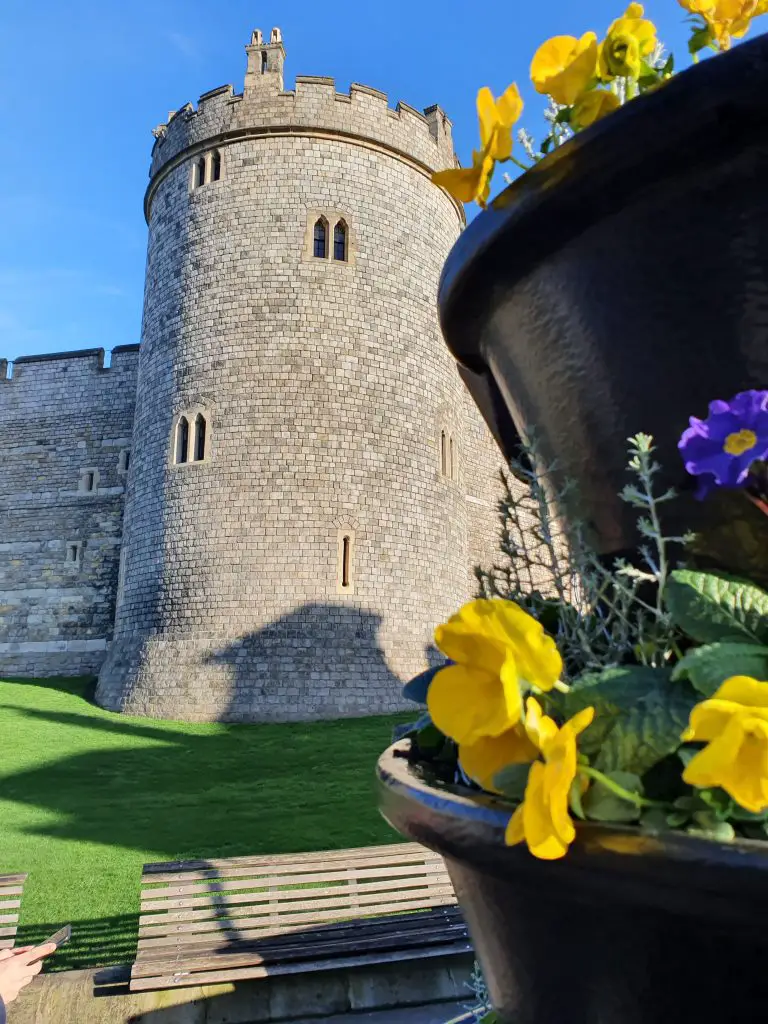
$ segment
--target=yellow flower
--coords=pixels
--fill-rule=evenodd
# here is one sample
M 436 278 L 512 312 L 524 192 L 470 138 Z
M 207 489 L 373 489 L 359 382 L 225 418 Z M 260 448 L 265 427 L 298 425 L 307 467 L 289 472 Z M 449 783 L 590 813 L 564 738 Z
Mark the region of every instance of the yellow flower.
M 521 684 L 530 684 L 545 692 L 553 688 L 562 671 L 562 660 L 554 642 L 534 618 L 510 601 L 478 599 L 465 605 L 435 632 L 435 643 L 455 664 L 443 669 L 435 675 L 428 692 L 428 708 L 436 727 L 460 745 L 471 745 L 486 737 L 499 737 L 518 723 L 522 716 Z
M 742 38 L 749 29 L 752 19 L 768 12 L 768 2 L 764 0 L 679 0 L 680 5 L 690 13 L 701 16 L 705 21 L 713 39 L 721 50 L 729 49 L 733 38 Z
M 517 86 L 513 82 L 497 101 L 488 87 L 480 88 L 477 97 L 477 107 L 480 131 L 481 149 L 473 152 L 473 162 L 470 168 L 448 169 L 433 173 L 431 182 L 445 189 L 456 199 L 465 203 L 476 201 L 482 208 L 486 204 L 490 191 L 490 182 L 496 161 L 509 159 L 512 151 L 512 129 L 522 113 L 523 103 Z
M 474 150 L 472 167 L 466 168 L 448 169 L 433 173 L 431 179 L 433 183 L 443 188 L 456 199 L 465 204 L 476 200 L 481 207 L 485 207 L 490 191 L 490 181 L 496 163 L 488 153 Z
M 580 39 L 570 36 L 555 36 L 540 46 L 533 58 L 530 71 L 532 81 L 537 92 L 551 96 L 558 103 L 571 106 L 585 90 L 596 74 L 598 53 L 597 38 L 594 32 L 587 32 Z
M 466 774 L 486 790 L 495 791 L 493 780 L 502 769 L 512 765 L 529 763 L 538 757 L 538 749 L 529 738 L 521 722 L 497 737 L 483 737 L 470 744 L 460 744 L 459 749 L 459 759 Z
M 684 782 L 703 788 L 721 786 L 737 803 L 750 812 L 759 813 L 768 808 L 768 684 L 746 676 L 734 676 L 725 681 L 711 698 L 700 703 L 692 710 L 688 728 L 681 738 L 685 741 L 704 741 L 708 745 L 693 757 L 683 774 Z
M 616 109 L 620 106 L 619 98 L 613 93 L 607 90 L 597 89 L 586 93 L 578 100 L 573 109 L 572 122 L 574 127 L 582 129 L 589 126 Z
M 496 101 L 490 89 L 486 87 L 480 89 L 477 96 L 477 108 L 480 128 L 481 146 L 483 152 L 487 152 L 494 160 L 502 161 L 509 159 L 512 151 L 512 128 L 519 119 L 523 110 L 523 102 L 517 86 L 514 82 Z
M 523 803 L 516 809 L 507 826 L 505 839 L 509 846 L 525 841 L 531 853 L 541 859 L 550 860 L 562 857 L 575 837 L 575 830 L 568 808 L 569 794 L 577 773 L 577 752 L 576 737 L 590 725 L 594 716 L 594 707 L 585 708 L 559 728 L 552 719 L 542 714 L 541 708 L 535 699 L 528 698 L 525 727 L 530 739 L 539 749 L 544 758 L 543 762 L 538 760 L 531 765 Z
M 656 46 L 656 29 L 652 22 L 643 18 L 644 8 L 640 3 L 631 3 L 623 16 L 612 23 L 608 30 L 606 38 L 599 48 L 598 64 L 600 78 L 606 82 L 618 77 L 638 78 L 641 71 L 642 59 L 652 53 Z

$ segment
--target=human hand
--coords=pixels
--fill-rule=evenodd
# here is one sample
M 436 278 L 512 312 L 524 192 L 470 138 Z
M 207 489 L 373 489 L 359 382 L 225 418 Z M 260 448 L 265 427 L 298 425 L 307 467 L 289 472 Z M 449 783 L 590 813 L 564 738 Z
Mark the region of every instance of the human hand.
M 43 958 L 52 954 L 58 948 L 52 943 L 47 943 L 43 945 L 19 947 L 14 949 L 0 951 L 0 997 L 6 1005 L 13 1001 L 22 989 L 41 971 Z

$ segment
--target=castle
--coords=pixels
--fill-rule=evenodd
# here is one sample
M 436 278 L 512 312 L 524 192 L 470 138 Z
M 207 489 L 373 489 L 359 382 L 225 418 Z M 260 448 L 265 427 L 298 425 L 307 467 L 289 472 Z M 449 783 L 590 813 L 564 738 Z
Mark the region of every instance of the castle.
M 110 366 L 99 348 L 0 363 L 0 677 L 99 674 L 96 698 L 106 708 L 169 718 L 265 721 L 368 714 L 401 708 L 400 685 L 435 659 L 431 632 L 475 591 L 473 565 L 492 561 L 496 537 L 496 480 L 501 458 L 439 334 L 435 298 L 442 263 L 465 222 L 462 207 L 429 181 L 432 170 L 455 165 L 450 122 L 437 105 L 422 113 L 402 103 L 392 110 L 382 92 L 355 83 L 342 95 L 331 78 L 297 77 L 294 90 L 284 90 L 285 49 L 278 29 L 267 40 L 256 30 L 249 44 L 243 93 L 219 87 L 173 113 L 155 134 L 145 206 L 149 235 L 141 345 L 113 349 Z

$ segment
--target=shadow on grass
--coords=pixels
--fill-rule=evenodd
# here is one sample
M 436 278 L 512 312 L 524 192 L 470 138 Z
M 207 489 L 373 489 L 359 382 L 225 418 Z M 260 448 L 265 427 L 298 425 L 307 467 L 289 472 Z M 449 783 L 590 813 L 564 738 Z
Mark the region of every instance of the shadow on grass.
M 138 914 L 128 914 L 74 922 L 72 926 L 72 939 L 45 962 L 45 973 L 91 967 L 95 964 L 106 965 L 131 963 L 135 957 L 138 932 Z M 19 927 L 16 940 L 18 946 L 39 944 L 61 927 L 61 921 Z

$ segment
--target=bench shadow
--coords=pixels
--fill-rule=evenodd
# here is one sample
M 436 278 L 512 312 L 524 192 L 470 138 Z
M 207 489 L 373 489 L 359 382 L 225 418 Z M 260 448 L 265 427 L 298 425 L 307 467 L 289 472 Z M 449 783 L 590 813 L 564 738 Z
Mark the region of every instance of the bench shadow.
M 130 963 L 136 955 L 139 921 L 138 913 L 111 916 L 72 922 L 72 939 L 45 961 L 45 973 L 89 968 L 96 963 L 104 965 L 121 965 Z M 16 939 L 16 946 L 39 944 L 61 927 L 61 921 L 19 926 Z

